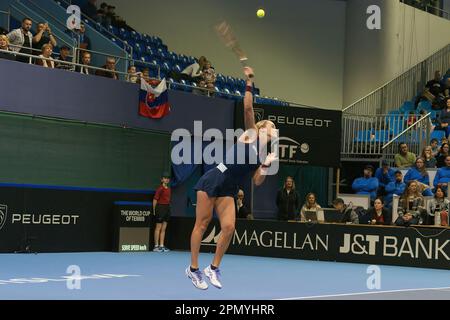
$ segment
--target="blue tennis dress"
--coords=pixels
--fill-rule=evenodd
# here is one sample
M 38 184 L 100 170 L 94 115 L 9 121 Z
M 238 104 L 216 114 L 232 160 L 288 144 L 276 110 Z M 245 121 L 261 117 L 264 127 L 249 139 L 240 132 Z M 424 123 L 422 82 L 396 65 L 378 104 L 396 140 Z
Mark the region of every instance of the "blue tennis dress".
M 239 183 L 241 179 L 249 173 L 257 170 L 261 164 L 259 157 L 259 142 L 249 144 L 245 143 L 237 142 L 234 146 L 227 151 L 225 161 L 203 175 L 197 183 L 194 188 L 197 191 L 203 191 L 207 193 L 209 197 L 235 197 L 239 190 Z

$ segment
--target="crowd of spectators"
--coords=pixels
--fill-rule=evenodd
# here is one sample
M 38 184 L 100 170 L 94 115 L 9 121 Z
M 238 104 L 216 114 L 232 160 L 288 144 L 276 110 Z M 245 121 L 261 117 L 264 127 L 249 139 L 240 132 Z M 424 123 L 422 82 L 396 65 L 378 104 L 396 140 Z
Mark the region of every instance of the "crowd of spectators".
M 98 7 L 97 0 L 89 0 L 86 5 L 81 8 L 82 12 L 91 19 L 107 28 L 111 26 L 118 28 L 123 28 L 129 31 L 134 31 L 134 29 L 129 26 L 123 18 L 117 15 L 115 11 L 116 7 L 108 4 L 104 2 L 99 5 Z

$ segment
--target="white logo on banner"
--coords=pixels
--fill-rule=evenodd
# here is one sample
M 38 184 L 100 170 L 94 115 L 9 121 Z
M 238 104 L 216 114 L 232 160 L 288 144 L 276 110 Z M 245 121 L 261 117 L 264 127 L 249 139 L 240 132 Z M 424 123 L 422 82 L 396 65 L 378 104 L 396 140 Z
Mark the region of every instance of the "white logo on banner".
M 218 241 L 221 234 L 221 230 L 216 236 L 216 227 L 214 226 L 210 234 L 203 240 L 202 241 L 202 245 L 211 246 L 216 246 Z
M 372 5 L 367 8 L 367 14 L 372 14 L 368 17 L 366 25 L 368 29 L 371 30 L 380 30 L 381 28 L 381 10 L 379 6 L 376 5 Z
M 372 265 L 367 268 L 367 274 L 369 274 L 370 275 L 366 282 L 368 290 L 380 290 L 381 288 L 381 271 L 380 267 L 375 265 Z
M 79 6 L 74 5 L 70 5 L 67 9 L 66 13 L 71 15 L 68 17 L 67 22 L 67 27 L 70 31 L 75 29 L 77 30 L 81 28 L 81 11 Z
M 8 208 L 7 205 L 0 204 L 0 231 L 3 228 L 6 223 L 7 217 Z

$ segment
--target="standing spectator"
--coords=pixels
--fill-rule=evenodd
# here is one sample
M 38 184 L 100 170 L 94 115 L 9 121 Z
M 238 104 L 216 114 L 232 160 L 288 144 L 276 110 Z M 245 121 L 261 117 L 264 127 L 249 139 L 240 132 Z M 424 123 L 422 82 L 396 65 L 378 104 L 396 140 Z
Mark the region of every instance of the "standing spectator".
M 423 158 L 420 157 L 416 159 L 415 166 L 409 169 L 404 178 L 404 182 L 407 183 L 414 180 L 418 182 L 418 187 L 422 192 L 422 196 L 431 196 L 433 195 L 431 191 L 430 186 L 429 175 L 425 167 L 425 162 Z
M 247 219 L 251 220 L 252 219 L 252 215 L 251 214 L 247 208 L 244 203 L 244 194 L 243 190 L 239 190 L 237 195 L 236 204 L 236 217 L 239 219 Z
M 70 48 L 67 46 L 62 46 L 60 49 L 60 53 L 58 59 L 59 60 L 57 63 L 56 68 L 61 69 L 69 70 L 73 71 L 74 69 L 73 65 L 65 63 L 63 62 L 72 62 L 70 58 Z
M 88 0 L 88 2 L 83 6 L 81 10 L 84 14 L 90 18 L 95 21 L 97 21 L 97 7 L 96 0 Z
M 408 147 L 406 143 L 400 143 L 399 148 L 399 153 L 395 155 L 395 164 L 397 168 L 402 169 L 408 168 L 414 165 L 414 164 L 416 160 L 416 156 L 412 153 L 408 151 Z
M 415 225 L 419 224 L 421 215 L 425 209 L 424 206 L 424 197 L 420 194 L 417 182 L 415 181 L 410 181 L 407 185 L 406 189 L 401 197 L 399 202 L 398 213 L 398 217 L 395 223 L 398 226 L 406 226 Z
M 31 55 L 33 54 L 32 47 L 32 42 L 33 36 L 30 31 L 32 27 L 32 20 L 29 18 L 23 18 L 21 28 L 12 31 L 7 35 L 10 44 L 11 50 L 19 53 Z M 32 57 L 18 56 L 17 56 L 15 61 L 32 64 Z
M 206 57 L 202 56 L 201 56 L 198 61 L 199 62 L 195 62 L 184 69 L 181 73 L 181 79 L 187 80 L 188 81 L 192 81 L 198 83 L 202 80 L 201 79 L 202 72 L 207 61 Z
M 434 138 L 433 138 L 430 143 L 431 148 L 432 152 L 432 155 L 435 159 L 439 153 L 439 143 L 438 139 Z
M 83 52 L 81 61 L 83 65 L 84 66 L 78 66 L 76 67 L 75 72 L 87 75 L 93 74 L 93 73 L 89 67 L 91 63 L 91 54 L 88 52 Z
M 50 44 L 44 44 L 42 48 L 42 52 L 40 56 L 39 54 L 39 58 L 47 58 L 45 59 L 38 59 L 36 60 L 36 64 L 44 67 L 54 69 L 55 67 L 55 63 L 52 57 L 51 57 L 53 50 L 53 46 Z
M 84 23 L 81 23 L 80 25 L 80 29 L 75 32 L 78 38 L 79 48 L 83 50 L 91 50 L 91 42 L 90 38 L 86 35 L 86 28 Z
M 107 3 L 103 2 L 100 6 L 100 9 L 97 10 L 96 22 L 97 22 L 104 26 L 104 27 L 108 27 L 108 24 L 106 20 Z
M 111 25 L 115 27 L 118 27 L 117 21 L 117 17 L 115 11 L 115 7 L 110 5 L 108 5 L 106 11 L 106 19 L 107 27 L 109 27 Z
M 128 70 L 128 74 L 126 80 L 127 82 L 134 83 L 140 83 L 140 77 L 141 73 L 139 72 L 137 72 L 137 70 L 135 66 L 129 66 Z
M 359 224 L 359 219 L 358 215 L 353 209 L 351 206 L 346 206 L 342 198 L 338 198 L 333 201 L 333 206 L 342 216 L 340 223 L 353 224 Z
M 7 36 L 5 35 L 0 35 L 0 50 L 10 51 L 9 46 L 9 41 Z M 15 55 L 12 53 L 0 52 L 0 59 L 13 60 L 15 60 Z
M 445 156 L 445 166 L 438 169 L 433 184 L 435 188 L 440 187 L 445 191 L 447 191 L 448 185 L 450 181 L 450 155 Z
M 311 193 L 307 194 L 305 203 L 302 207 L 300 213 L 301 221 L 304 222 L 306 221 L 305 212 L 308 211 L 312 211 L 316 212 L 318 222 L 324 222 L 325 220 L 323 215 L 323 211 L 319 210 L 321 207 L 317 202 L 316 198 L 317 198 L 315 194 L 314 193 Z
M 372 177 L 374 169 L 372 165 L 366 165 L 364 169 L 364 176 L 360 178 L 355 179 L 352 185 L 352 189 L 354 190 L 356 194 L 369 195 L 372 202 L 376 197 L 377 195 L 377 191 L 379 184 L 378 179 L 374 177 Z
M 33 48 L 39 50 L 43 49 L 41 48 L 46 44 L 50 44 L 54 47 L 55 47 L 57 46 L 57 42 L 48 24 L 49 23 L 39 23 L 37 26 L 37 33 L 33 38 Z
M 428 201 L 426 218 L 423 223 L 425 225 L 448 226 L 448 214 L 449 210 L 450 202 L 445 196 L 445 193 L 441 187 L 436 188 L 435 196 L 432 200 Z
M 449 144 L 444 142 L 441 146 L 438 156 L 436 158 L 436 162 L 437 168 L 441 168 L 445 166 L 445 160 L 446 158 L 449 154 L 450 149 L 450 145 Z
M 298 210 L 299 206 L 299 197 L 296 191 L 295 183 L 292 177 L 288 176 L 285 181 L 284 187 L 278 191 L 277 195 L 276 202 L 278 209 L 278 220 L 282 221 L 295 220 Z
M 386 195 L 385 188 L 389 183 L 394 181 L 395 179 L 395 170 L 389 167 L 389 165 L 388 161 L 384 160 L 383 159 L 381 168 L 378 168 L 375 173 L 375 178 L 377 178 L 379 183 L 378 195 L 382 196 Z
M 391 225 L 392 221 L 392 216 L 389 211 L 385 208 L 384 207 L 383 199 L 379 197 L 377 198 L 376 198 L 374 202 L 374 206 L 370 208 L 369 209 L 367 213 L 370 217 L 371 218 L 370 223 L 370 224 L 375 225 Z
M 211 66 L 211 62 L 207 61 L 203 69 L 200 84 L 201 87 L 206 88 L 210 91 L 214 91 L 215 87 L 216 77 L 215 69 Z
M 164 245 L 166 229 L 170 218 L 171 213 L 170 209 L 171 193 L 171 188 L 169 187 L 170 179 L 170 175 L 167 173 L 163 173 L 161 180 L 161 184 L 156 191 L 153 200 L 153 209 L 155 214 L 156 220 L 156 225 L 154 235 L 154 239 L 155 245 L 153 251 L 156 252 L 166 252 L 171 251 Z
M 445 136 L 448 140 L 450 132 L 450 130 L 449 123 L 450 125 L 450 98 L 449 100 L 448 98 L 444 100 L 445 106 L 445 107 L 441 112 L 439 119 L 438 120 L 440 129 L 445 131 Z
M 390 183 L 386 186 L 386 192 L 387 194 L 385 198 L 386 202 L 386 207 L 390 209 L 392 208 L 392 203 L 394 194 L 395 195 L 401 195 L 403 194 L 406 187 L 406 185 L 403 181 L 403 176 L 402 172 L 398 170 L 398 171 L 395 172 L 395 181 Z
M 432 168 L 436 168 L 437 161 L 433 155 L 433 151 L 431 146 L 425 146 L 423 150 L 421 156 L 424 159 L 425 163 L 425 168 L 429 169 Z
M 106 69 L 110 71 L 102 70 L 98 70 L 96 71 L 96 75 L 99 76 L 113 79 L 118 80 L 118 77 L 116 72 L 115 71 L 116 65 L 116 61 L 114 58 L 110 57 L 109 56 L 106 60 L 106 65 L 102 66 L 102 69 Z

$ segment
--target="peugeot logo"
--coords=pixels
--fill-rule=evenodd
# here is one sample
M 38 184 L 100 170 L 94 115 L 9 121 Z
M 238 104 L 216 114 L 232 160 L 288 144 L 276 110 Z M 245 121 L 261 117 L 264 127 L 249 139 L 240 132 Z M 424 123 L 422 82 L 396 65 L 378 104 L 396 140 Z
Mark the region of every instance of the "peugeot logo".
M 264 109 L 260 108 L 254 108 L 254 110 L 255 122 L 259 122 L 263 120 L 264 120 Z
M 7 218 L 7 206 L 5 205 L 1 205 L 0 203 L 0 230 L 2 229 L 6 222 Z

